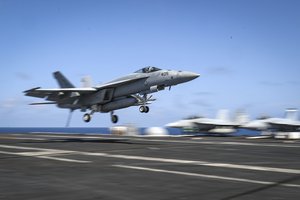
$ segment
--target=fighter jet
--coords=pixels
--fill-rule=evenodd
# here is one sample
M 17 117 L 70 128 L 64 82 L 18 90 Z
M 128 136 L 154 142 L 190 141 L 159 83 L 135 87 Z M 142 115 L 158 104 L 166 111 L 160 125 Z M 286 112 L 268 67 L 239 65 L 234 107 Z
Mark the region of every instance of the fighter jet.
M 166 124 L 167 127 L 178 128 L 180 128 L 184 130 L 188 130 L 192 132 L 200 132 L 216 134 L 227 134 L 236 132 L 236 128 L 247 120 L 247 116 L 243 113 L 238 113 L 236 117 L 235 121 L 230 120 L 228 110 L 222 109 L 224 110 L 219 110 L 217 114 L 215 119 L 201 117 L 197 117 L 188 119 L 181 120 Z
M 199 74 L 185 71 L 165 70 L 150 66 L 141 69 L 135 72 L 104 84 L 93 87 L 76 88 L 62 73 L 58 71 L 53 73 L 54 76 L 61 88 L 43 89 L 39 87 L 24 91 L 25 95 L 40 98 L 44 98 L 47 102 L 33 103 L 30 105 L 55 104 L 60 108 L 70 109 L 70 113 L 67 124 L 68 125 L 71 114 L 74 110 L 79 109 L 83 112 L 87 112 L 83 115 L 83 119 L 85 122 L 89 122 L 95 112 L 110 113 L 112 123 L 118 123 L 118 116 L 114 114 L 114 111 L 120 109 L 132 106 L 139 106 L 139 111 L 142 113 L 148 113 L 149 109 L 148 105 L 153 101 L 155 101 L 152 96 L 148 96 L 148 94 L 160 91 L 175 85 L 190 81 L 200 76 Z
M 266 117 L 264 118 L 251 121 L 241 126 L 240 128 L 248 129 L 253 130 L 265 131 L 269 130 L 274 131 L 291 132 L 292 131 L 299 131 L 300 126 L 300 122 L 298 119 L 298 111 L 297 109 L 289 108 L 291 109 L 286 109 L 285 114 L 285 118 L 270 118 Z

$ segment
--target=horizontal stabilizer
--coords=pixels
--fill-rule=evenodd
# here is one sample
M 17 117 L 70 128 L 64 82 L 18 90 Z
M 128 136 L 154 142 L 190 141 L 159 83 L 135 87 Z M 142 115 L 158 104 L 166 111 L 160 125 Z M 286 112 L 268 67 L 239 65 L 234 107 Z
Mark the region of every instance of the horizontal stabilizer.
M 42 87 L 37 87 L 33 88 L 22 92 L 27 93 L 33 91 L 34 91 L 41 88 Z

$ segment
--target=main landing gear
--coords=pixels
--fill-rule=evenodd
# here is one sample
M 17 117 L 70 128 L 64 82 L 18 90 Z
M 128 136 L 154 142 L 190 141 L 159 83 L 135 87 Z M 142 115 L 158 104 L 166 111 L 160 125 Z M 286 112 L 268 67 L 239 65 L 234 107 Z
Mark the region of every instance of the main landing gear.
M 83 120 L 86 122 L 90 122 L 90 121 L 92 117 L 92 115 L 87 113 L 83 115 Z
M 85 113 L 83 116 L 83 121 L 87 123 L 91 121 L 92 117 L 92 115 L 93 115 L 95 111 L 90 112 L 92 113 Z M 114 122 L 114 124 L 118 122 L 119 119 L 117 115 L 114 114 L 114 111 L 111 111 L 110 114 L 111 120 L 113 124 Z M 143 105 L 139 107 L 139 111 L 142 113 L 148 113 L 150 109 L 149 108 L 148 106 Z
M 110 112 L 111 116 L 111 119 L 112 123 L 117 123 L 118 121 L 118 116 L 113 114 L 115 113 L 112 111 Z
M 87 113 L 83 115 L 83 120 L 88 123 L 88 121 L 89 123 L 92 117 L 93 113 L 94 112 L 90 113 L 91 114 Z M 113 112 L 114 111 L 110 112 L 111 118 L 112 123 L 117 123 L 118 121 L 118 116 L 113 114 L 115 113 Z
M 140 106 L 139 109 L 140 112 L 143 113 L 148 113 L 149 111 L 149 107 L 147 106 Z

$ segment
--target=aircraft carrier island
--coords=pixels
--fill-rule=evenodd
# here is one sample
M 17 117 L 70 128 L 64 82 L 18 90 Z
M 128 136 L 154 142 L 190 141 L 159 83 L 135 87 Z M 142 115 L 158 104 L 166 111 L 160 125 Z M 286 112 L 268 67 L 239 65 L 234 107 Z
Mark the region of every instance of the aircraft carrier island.
M 300 199 L 300 140 L 292 140 L 257 139 L 241 137 L 213 137 L 209 136 L 197 137 L 131 137 L 88 134 L 89 135 L 75 134 L 19 133 L 10 134 L 2 133 L 0 137 L 0 199 L 120 199 L 124 200 L 141 199 L 261 199 Z

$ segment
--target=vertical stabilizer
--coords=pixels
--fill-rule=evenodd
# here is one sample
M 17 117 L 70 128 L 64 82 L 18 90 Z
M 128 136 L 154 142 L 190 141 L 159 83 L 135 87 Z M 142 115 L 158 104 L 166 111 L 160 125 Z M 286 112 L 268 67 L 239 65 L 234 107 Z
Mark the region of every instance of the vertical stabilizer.
M 61 88 L 74 88 L 74 86 L 61 72 L 57 71 L 58 72 L 54 72 L 53 75 L 55 79 L 56 79 L 58 83 Z
M 92 87 L 92 80 L 90 76 L 86 76 L 82 78 L 81 83 L 82 81 L 82 86 L 83 88 L 88 87 L 86 88 Z
M 217 112 L 216 119 L 222 120 L 225 121 L 230 121 L 229 116 L 229 111 L 224 109 L 220 110 Z
M 286 109 L 285 114 L 285 118 L 288 119 L 295 121 L 299 120 L 298 119 L 298 109 L 290 108 L 291 109 Z
M 240 125 L 241 125 L 245 124 L 249 122 L 249 117 L 244 111 L 240 110 L 239 110 L 235 113 L 235 117 L 234 121 L 235 120 L 234 122 Z

